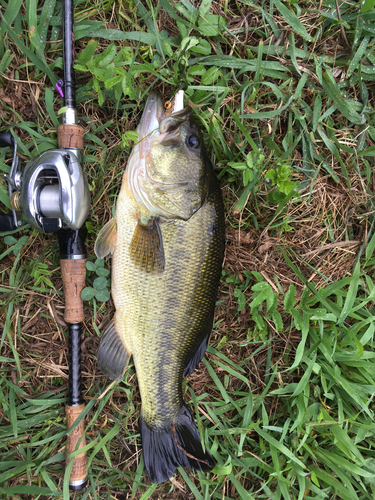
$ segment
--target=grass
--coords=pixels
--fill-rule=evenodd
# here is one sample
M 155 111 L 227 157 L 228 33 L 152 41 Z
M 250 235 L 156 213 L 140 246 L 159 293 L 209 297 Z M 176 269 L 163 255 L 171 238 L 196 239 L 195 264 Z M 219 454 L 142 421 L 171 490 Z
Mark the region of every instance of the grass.
M 85 168 L 92 196 L 92 209 L 87 223 L 90 258 L 83 353 L 83 375 L 87 408 L 87 445 L 90 483 L 87 490 L 70 496 L 79 499 L 294 499 L 373 499 L 375 492 L 375 443 L 374 402 L 375 387 L 374 184 L 375 126 L 374 102 L 375 58 L 375 0 L 341 2 L 289 0 L 195 2 L 87 0 L 75 2 L 76 73 L 79 115 L 85 127 Z M 98 371 L 95 358 L 102 326 L 113 314 L 112 300 L 104 301 L 106 265 L 92 257 L 96 233 L 110 217 L 147 94 L 155 88 L 168 98 L 182 85 L 206 139 L 222 188 L 227 213 L 227 247 L 214 327 L 206 357 L 184 385 L 185 398 L 197 419 L 202 438 L 218 463 L 210 475 L 180 470 L 173 480 L 162 485 L 151 485 L 144 469 L 137 421 L 140 403 L 133 364 L 121 384 L 111 385 Z M 68 476 L 64 466 L 65 426 L 64 406 L 67 388 L 67 344 L 62 314 L 64 306 L 58 259 L 58 246 L 54 235 L 43 235 L 27 227 L 6 236 L 0 243 L 0 310 L 0 497 L 12 499 L 69 499 Z M 55 0 L 0 1 L 2 40 L 0 44 L 0 130 L 17 132 L 22 162 L 56 145 L 56 128 L 62 103 L 52 84 L 62 75 L 61 4 Z M 0 150 L 0 171 L 8 173 L 11 155 L 6 149 Z M 0 185 L 0 200 L 5 211 L 10 206 L 4 181 Z

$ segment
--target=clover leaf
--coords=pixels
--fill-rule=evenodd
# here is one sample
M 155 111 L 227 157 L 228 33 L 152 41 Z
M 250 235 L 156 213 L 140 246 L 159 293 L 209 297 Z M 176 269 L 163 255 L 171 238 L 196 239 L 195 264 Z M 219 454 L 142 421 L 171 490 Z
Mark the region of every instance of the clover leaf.
M 109 288 L 110 282 L 106 277 L 110 274 L 109 270 L 104 268 L 104 259 L 96 259 L 96 262 L 90 261 L 86 262 L 86 267 L 89 272 L 92 273 L 94 272 L 97 276 L 93 281 L 92 285 L 84 288 L 81 293 L 81 298 L 86 301 L 90 301 L 94 298 L 100 302 L 105 302 L 109 300 L 110 296 Z

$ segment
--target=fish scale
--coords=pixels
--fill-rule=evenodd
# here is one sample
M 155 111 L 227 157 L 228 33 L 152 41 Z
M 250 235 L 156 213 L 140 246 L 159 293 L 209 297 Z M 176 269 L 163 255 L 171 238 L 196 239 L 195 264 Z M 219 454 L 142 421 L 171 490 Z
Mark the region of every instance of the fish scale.
M 120 194 L 117 204 L 116 218 L 118 227 L 117 248 L 113 254 L 113 269 L 120 270 L 112 275 L 114 300 L 117 311 L 125 310 L 120 318 L 115 319 L 116 327 L 123 340 L 125 346 L 133 356 L 142 398 L 142 415 L 149 424 L 159 414 L 172 418 L 177 414 L 176 401 L 176 391 L 178 395 L 178 403 L 182 404 L 181 384 L 182 374 L 182 360 L 194 338 L 212 309 L 216 294 L 217 271 L 221 261 L 223 230 L 218 232 L 215 236 L 201 234 L 199 239 L 188 237 L 207 225 L 207 220 L 212 221 L 219 204 L 215 199 L 205 205 L 187 221 L 161 222 L 160 227 L 166 252 L 165 257 L 165 272 L 159 275 L 149 275 L 133 264 L 128 251 L 133 233 L 137 224 L 138 206 L 133 197 L 128 195 L 127 186 L 123 184 L 125 195 Z M 149 366 L 161 365 L 164 383 L 156 383 L 154 372 L 150 373 Z M 180 366 L 179 370 L 170 370 L 168 366 L 172 361 L 174 365 Z M 199 310 L 194 310 L 194 303 L 200 303 Z M 132 282 L 129 281 L 128 276 L 132 276 Z
M 161 98 L 153 93 L 149 98 L 139 127 L 140 140 L 130 156 L 116 205 L 115 221 L 107 223 L 99 234 L 95 248 L 98 258 L 112 252 L 112 295 L 116 309 L 114 319 L 105 332 L 98 351 L 98 364 L 103 373 L 113 379 L 121 378 L 129 358 L 133 355 L 142 402 L 140 421 L 144 459 L 148 474 L 153 482 L 162 482 L 171 477 L 178 465 L 204 470 L 214 465 L 210 454 L 202 449 L 199 433 L 183 400 L 182 379 L 194 370 L 204 354 L 212 327 L 216 295 L 220 277 L 224 250 L 224 210 L 219 185 L 196 128 L 190 120 L 191 109 L 187 108 L 164 119 L 160 110 Z M 159 117 L 159 130 L 154 130 L 155 116 Z

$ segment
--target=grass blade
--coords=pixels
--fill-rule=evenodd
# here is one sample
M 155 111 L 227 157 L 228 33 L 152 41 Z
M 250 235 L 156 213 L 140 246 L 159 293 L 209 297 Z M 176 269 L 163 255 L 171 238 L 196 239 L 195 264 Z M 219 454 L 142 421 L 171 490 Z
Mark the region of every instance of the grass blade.
M 357 113 L 349 102 L 343 98 L 339 89 L 327 72 L 323 74 L 323 87 L 327 94 L 333 101 L 338 110 L 351 122 L 355 124 L 363 124 L 366 120 L 364 116 Z
M 279 0 L 274 0 L 274 4 L 280 13 L 293 30 L 307 40 L 311 42 L 313 41 L 312 37 L 307 33 L 306 29 L 303 25 L 299 20 L 292 10 L 291 10 Z

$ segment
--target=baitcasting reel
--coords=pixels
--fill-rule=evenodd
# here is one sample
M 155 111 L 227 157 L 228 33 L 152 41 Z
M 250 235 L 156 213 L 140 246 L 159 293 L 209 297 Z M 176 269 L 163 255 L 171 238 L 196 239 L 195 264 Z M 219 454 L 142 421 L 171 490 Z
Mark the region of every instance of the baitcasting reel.
M 64 139 L 64 135 L 58 129 L 60 149 L 56 149 L 45 151 L 36 158 L 27 162 L 24 169 L 20 169 L 20 163 L 16 153 L 17 144 L 13 136 L 9 133 L 0 133 L 0 147 L 14 147 L 13 161 L 9 175 L 5 175 L 7 180 L 12 209 L 12 214 L 0 216 L 0 232 L 15 229 L 23 224 L 21 216 L 23 214 L 27 221 L 34 227 L 46 233 L 51 233 L 63 228 L 79 229 L 85 221 L 90 209 L 90 196 L 87 181 L 82 169 L 80 160 L 82 155 L 79 147 L 72 147 L 68 144 L 60 144 Z M 77 133 L 78 126 L 72 123 L 70 132 Z M 65 124 L 59 127 L 70 127 Z

